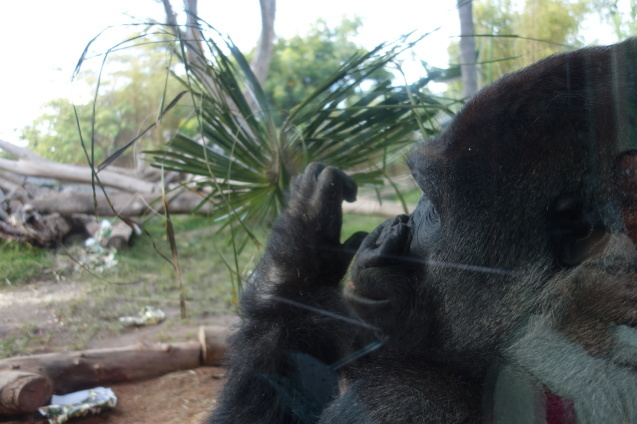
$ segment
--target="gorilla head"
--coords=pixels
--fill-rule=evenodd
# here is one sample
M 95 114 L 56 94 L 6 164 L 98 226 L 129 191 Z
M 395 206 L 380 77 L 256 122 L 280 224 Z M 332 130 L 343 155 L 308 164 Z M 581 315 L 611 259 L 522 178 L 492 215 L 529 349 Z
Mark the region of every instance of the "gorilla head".
M 476 95 L 442 134 L 432 141 L 417 145 L 408 156 L 408 165 L 423 194 L 414 213 L 386 221 L 364 241 L 352 268 L 352 282 L 344 289 L 347 300 L 365 321 L 379 325 L 408 350 L 423 348 L 431 358 L 447 361 L 456 354 L 466 363 L 467 352 L 485 356 L 497 351 L 503 341 L 532 313 L 538 312 L 540 295 L 555 279 L 603 252 L 611 235 L 624 232 L 613 183 L 613 169 L 617 155 L 637 143 L 634 121 L 637 104 L 637 42 L 630 41 L 611 47 L 592 48 L 549 58 L 503 78 Z
M 340 244 L 341 202 L 355 199 L 355 183 L 337 168 L 313 164 L 294 181 L 286 211 L 275 222 L 264 257 L 246 285 L 240 301 L 241 326 L 231 342 L 228 379 L 213 416 L 212 422 L 431 423 L 450 422 L 520 422 L 514 417 L 545 419 L 552 411 L 548 401 L 554 395 L 568 402 L 559 405 L 563 411 L 573 410 L 580 422 L 637 422 L 637 379 L 629 368 L 637 368 L 636 349 L 621 343 L 614 330 L 637 324 L 637 255 L 625 227 L 637 228 L 637 214 L 627 214 L 625 184 L 618 182 L 618 158 L 637 145 L 637 41 L 631 40 L 614 46 L 585 49 L 552 57 L 507 76 L 478 93 L 436 139 L 414 146 L 406 161 L 423 194 L 412 214 L 394 217 L 379 226 L 360 242 L 359 236 Z M 349 281 L 342 290 L 340 283 L 359 243 Z M 502 407 L 516 402 L 504 401 L 497 393 L 515 393 L 521 407 Z M 346 382 L 338 384 L 335 369 Z M 381 329 L 380 344 L 372 342 Z

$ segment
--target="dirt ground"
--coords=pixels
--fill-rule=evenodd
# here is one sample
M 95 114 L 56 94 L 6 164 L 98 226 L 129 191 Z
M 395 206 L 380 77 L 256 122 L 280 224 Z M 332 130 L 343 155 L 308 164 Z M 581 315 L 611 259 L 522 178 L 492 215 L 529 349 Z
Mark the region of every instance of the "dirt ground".
M 201 367 L 196 369 L 176 372 L 146 381 L 109 385 L 118 399 L 116 409 L 96 416 L 72 419 L 71 423 L 90 424 L 106 423 L 111 424 L 177 423 L 189 424 L 202 423 L 214 404 L 214 400 L 223 383 L 224 369 L 211 367 Z M 60 323 L 54 312 L 61 302 L 67 302 L 80 293 L 82 288 L 79 283 L 53 284 L 49 282 L 37 282 L 9 291 L 0 292 L 0 342 L 11 336 L 25 323 L 37 323 L 40 333 L 54 332 L 55 336 L 48 341 L 44 352 L 67 350 L 68 342 L 64 332 L 59 331 Z M 208 317 L 180 324 L 178 308 L 164 308 L 167 316 L 166 322 L 155 326 L 128 329 L 118 334 L 99 334 L 89 340 L 86 349 L 116 347 L 163 341 L 168 334 L 172 341 L 192 340 L 200 325 L 212 325 L 231 326 L 237 319 L 229 315 Z M 37 414 L 15 417 L 0 417 L 0 423 L 34 423 L 43 424 L 48 421 Z
M 119 384 L 110 386 L 118 399 L 117 406 L 112 410 L 98 415 L 73 419 L 68 423 L 89 424 L 143 424 L 147 423 L 188 424 L 198 424 L 203 423 L 207 415 L 214 406 L 214 400 L 223 383 L 223 368 L 202 367 L 192 370 L 175 372 L 155 379 L 143 382 Z M 48 421 L 37 413 L 26 416 L 7 418 L 0 417 L 0 423 L 43 424 Z

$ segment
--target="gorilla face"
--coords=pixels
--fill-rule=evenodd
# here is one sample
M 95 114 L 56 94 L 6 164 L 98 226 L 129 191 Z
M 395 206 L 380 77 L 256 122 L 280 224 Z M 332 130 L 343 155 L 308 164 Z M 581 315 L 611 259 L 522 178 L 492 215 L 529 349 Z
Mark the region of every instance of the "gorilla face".
M 406 161 L 423 194 L 411 215 L 400 215 L 386 221 L 373 231 L 363 242 L 352 266 L 351 281 L 344 289 L 345 298 L 359 316 L 366 322 L 381 328 L 397 345 L 410 350 L 429 350 L 432 355 L 443 357 L 462 351 L 492 351 L 511 322 L 511 310 L 524 314 L 524 290 L 514 283 L 528 270 L 529 261 L 523 259 L 516 265 L 508 253 L 488 249 L 502 235 L 508 235 L 507 224 L 503 219 L 494 219 L 493 215 L 506 206 L 488 207 L 480 197 L 491 194 L 475 192 L 470 199 L 466 198 L 465 188 L 457 191 L 443 170 L 462 173 L 462 161 L 457 165 L 450 162 L 448 156 L 442 156 L 440 146 L 450 135 L 445 134 L 432 143 L 415 146 Z M 544 266 L 545 261 L 539 260 L 534 266 Z M 522 273 L 522 264 L 527 268 Z

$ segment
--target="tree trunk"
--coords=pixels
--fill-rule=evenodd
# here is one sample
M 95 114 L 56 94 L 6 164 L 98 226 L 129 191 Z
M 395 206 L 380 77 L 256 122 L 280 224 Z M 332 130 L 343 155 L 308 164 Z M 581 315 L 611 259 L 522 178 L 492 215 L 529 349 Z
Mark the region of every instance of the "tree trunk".
M 255 56 L 251 64 L 252 69 L 256 77 L 260 84 L 264 83 L 267 77 L 270 65 L 275 37 L 274 25 L 276 12 L 276 0 L 260 0 L 261 16 L 261 33 Z
M 465 98 L 471 97 L 477 90 L 477 69 L 476 67 L 477 55 L 475 47 L 474 29 L 472 11 L 472 0 L 457 0 L 457 6 L 459 15 L 461 31 L 460 47 L 461 70 L 463 89 L 463 94 Z

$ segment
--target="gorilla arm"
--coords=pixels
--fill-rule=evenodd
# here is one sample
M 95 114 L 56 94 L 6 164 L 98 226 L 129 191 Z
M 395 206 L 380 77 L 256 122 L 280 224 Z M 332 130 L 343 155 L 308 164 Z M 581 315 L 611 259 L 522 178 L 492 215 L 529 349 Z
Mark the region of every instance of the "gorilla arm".
M 549 312 L 531 317 L 506 352 L 511 364 L 530 377 L 530 381 L 538 382 L 562 398 L 572 400 L 578 423 L 593 423 L 602 422 L 615 423 L 634 422 L 637 418 L 637 404 L 633 396 L 637 391 L 637 378 L 635 374 L 635 344 L 627 346 L 627 352 L 617 351 L 621 348 L 620 331 L 634 337 L 634 326 L 637 321 L 635 307 L 637 296 L 637 283 L 634 265 L 637 255 L 630 239 L 624 234 L 608 234 L 603 249 L 573 269 L 556 276 L 547 289 L 547 295 L 558 300 Z M 623 358 L 622 353 L 630 353 Z
M 313 163 L 293 183 L 288 208 L 275 222 L 263 258 L 248 281 L 240 299 L 239 307 L 242 321 L 239 331 L 231 339 L 229 348 L 228 379 L 210 421 L 215 423 L 256 422 L 315 422 L 326 404 L 336 396 L 338 385 L 336 374 L 328 365 L 336 363 L 347 351 L 351 340 L 352 327 L 346 324 L 349 313 L 341 297 L 339 284 L 364 234 L 358 232 L 342 245 L 339 241 L 342 222 L 341 204 L 343 199 L 350 202 L 355 200 L 357 188 L 354 182 L 338 169 Z
M 578 423 L 597 423 L 601 422 L 616 423 L 633 422 L 637 415 L 637 405 L 634 400 L 634 394 L 637 390 L 637 379 L 632 370 L 607 360 L 594 358 L 582 347 L 571 342 L 544 320 L 545 317 L 533 317 L 524 329 L 524 333 L 508 350 L 508 356 L 517 367 L 561 397 L 573 401 Z

